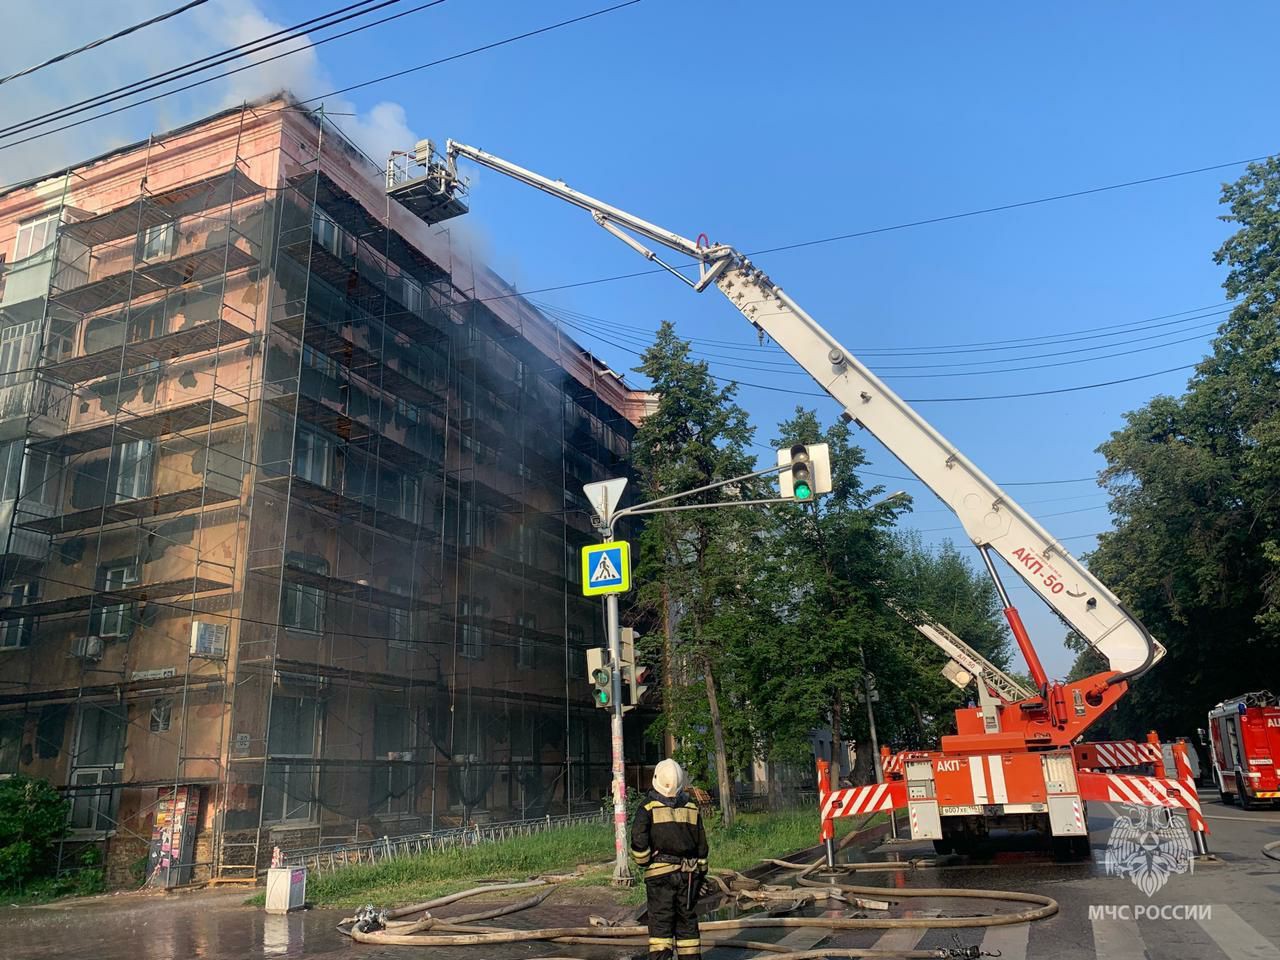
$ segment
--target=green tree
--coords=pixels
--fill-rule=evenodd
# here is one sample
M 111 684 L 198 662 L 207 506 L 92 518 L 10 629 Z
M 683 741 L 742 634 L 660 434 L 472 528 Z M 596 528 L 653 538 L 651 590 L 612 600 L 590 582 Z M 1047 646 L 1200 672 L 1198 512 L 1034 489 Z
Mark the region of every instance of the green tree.
M 712 756 L 725 825 L 733 823 L 732 771 L 737 759 L 750 754 L 749 727 L 736 712 L 742 698 L 734 692 L 736 650 L 750 598 L 751 558 L 761 528 L 757 515 L 747 509 L 711 509 L 651 515 L 640 537 L 639 602 L 663 628 L 664 713 L 669 733 L 683 741 L 680 756 L 696 769 L 706 756 Z M 746 413 L 735 401 L 736 385 L 719 385 L 704 362 L 692 359 L 689 342 L 679 339 L 670 323 L 663 323 L 637 369 L 648 378 L 659 402 L 639 428 L 633 442 L 633 459 L 646 500 L 686 491 L 752 472 L 755 460 L 747 451 L 754 435 Z M 749 482 L 736 488 L 721 488 L 694 495 L 680 503 L 709 504 L 741 499 L 757 487 Z
M 17 776 L 0 781 L 0 890 L 17 891 L 32 879 L 52 873 L 53 849 L 67 831 L 67 803 L 47 781 Z
M 757 739 L 770 759 L 797 760 L 808 756 L 811 732 L 830 724 L 834 756 L 833 777 L 852 772 L 840 769 L 844 742 L 851 731 L 861 740 L 867 730 L 856 707 L 866 670 L 876 668 L 882 655 L 887 621 L 879 581 L 890 539 L 889 529 L 897 502 L 869 509 L 883 488 L 864 488 L 856 471 L 865 463 L 864 451 L 852 442 L 849 425 L 842 419 L 824 429 L 814 411 L 798 407 L 791 418 L 779 424 L 777 446 L 785 448 L 797 443 L 827 443 L 830 452 L 833 490 L 815 502 L 770 510 L 771 548 L 761 553 L 756 581 L 757 596 L 769 598 L 770 617 L 756 616 L 758 627 L 753 652 Z
M 1238 301 L 1180 397 L 1159 396 L 1125 417 L 1125 425 L 1098 448 L 1108 461 L 1103 476 L 1116 529 L 1103 535 L 1089 561 L 1094 572 L 1124 599 L 1170 652 L 1118 708 L 1117 727 L 1132 735 L 1154 725 L 1167 735 L 1183 734 L 1204 722 L 1206 710 L 1219 700 L 1258 686 L 1280 666 L 1280 391 L 1280 159 L 1250 165 L 1243 178 L 1223 188 L 1222 200 L 1231 211 L 1222 218 L 1240 226 L 1215 254 L 1215 262 L 1229 267 L 1224 290 Z

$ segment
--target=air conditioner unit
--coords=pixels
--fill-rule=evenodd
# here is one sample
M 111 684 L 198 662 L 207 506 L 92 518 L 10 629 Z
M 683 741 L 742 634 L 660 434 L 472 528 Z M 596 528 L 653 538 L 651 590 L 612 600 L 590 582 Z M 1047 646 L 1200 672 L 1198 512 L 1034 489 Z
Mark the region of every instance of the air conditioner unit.
M 229 632 L 229 625 L 224 623 L 216 623 L 194 620 L 191 626 L 190 656 L 211 659 L 225 659 L 227 655 L 227 647 Z
M 104 643 L 101 637 L 96 636 L 81 636 L 74 639 L 70 656 L 88 661 L 100 661 L 103 655 Z

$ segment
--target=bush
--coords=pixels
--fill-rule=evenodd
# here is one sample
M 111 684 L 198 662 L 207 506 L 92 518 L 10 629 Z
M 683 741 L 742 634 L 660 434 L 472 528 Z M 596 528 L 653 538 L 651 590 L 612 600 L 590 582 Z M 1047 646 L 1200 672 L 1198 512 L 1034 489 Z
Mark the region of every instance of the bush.
M 10 891 L 19 890 L 32 880 L 52 873 L 55 862 L 53 850 L 58 841 L 64 837 L 67 829 L 67 803 L 47 781 L 18 776 L 0 782 L 0 890 Z

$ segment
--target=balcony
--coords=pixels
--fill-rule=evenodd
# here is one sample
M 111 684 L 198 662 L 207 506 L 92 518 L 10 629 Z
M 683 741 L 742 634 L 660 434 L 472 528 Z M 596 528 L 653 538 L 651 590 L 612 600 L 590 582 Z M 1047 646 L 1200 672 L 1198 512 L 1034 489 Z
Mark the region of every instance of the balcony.
M 65 388 L 31 376 L 14 384 L 4 382 L 15 379 L 14 375 L 0 376 L 0 442 L 28 434 L 47 436 L 60 433 L 65 430 L 72 406 L 72 394 Z
M 88 246 L 96 246 L 133 236 L 151 227 L 163 225 L 180 217 L 219 206 L 228 206 L 264 193 L 264 188 L 237 169 L 233 169 L 155 193 L 147 194 L 124 206 L 63 227 L 61 234 Z
M 126 371 L 149 363 L 171 361 L 181 357 L 214 350 L 226 345 L 248 339 L 250 334 L 240 326 L 220 316 L 212 320 L 193 324 L 149 339 L 139 339 L 54 363 L 47 364 L 41 369 L 49 376 L 69 384 L 79 383 Z M 240 316 L 242 321 L 252 326 L 252 320 L 230 305 L 225 307 Z
M 38 253 L 6 266 L 0 266 L 0 308 L 11 321 L 21 322 L 40 318 L 43 313 L 43 301 L 49 291 L 50 281 L 58 247 L 56 243 L 51 243 Z
M 282 494 L 286 493 L 311 507 L 325 512 L 343 520 L 365 524 L 382 534 L 406 541 L 435 540 L 439 537 L 436 531 L 398 513 L 376 507 L 341 492 L 297 476 L 268 477 L 257 482 L 262 486 Z
M 190 577 L 141 585 L 115 590 L 97 590 L 61 598 L 11 606 L 0 609 L 0 620 L 47 616 L 86 611 L 97 608 L 151 601 L 169 600 L 230 589 L 230 584 L 199 577 Z
M 190 488 L 142 498 L 122 501 L 64 514 L 23 521 L 17 525 L 18 529 L 53 536 L 79 532 L 88 529 L 137 520 L 148 520 L 182 512 L 210 507 L 238 500 L 239 494 L 220 490 L 212 486 Z
M 50 541 L 48 536 L 22 529 L 20 524 L 17 529 L 11 529 L 15 516 L 16 500 L 2 500 L 0 504 L 0 535 L 8 547 L 2 552 L 6 570 L 11 570 L 15 566 L 44 562 L 49 556 Z M 24 511 L 29 511 L 31 505 L 24 504 Z
M 122 442 L 143 439 L 155 439 L 244 417 L 246 413 L 210 398 L 179 406 L 167 408 L 142 416 L 132 416 L 123 412 L 114 420 L 75 430 L 32 444 L 31 449 L 68 456 L 106 448 Z

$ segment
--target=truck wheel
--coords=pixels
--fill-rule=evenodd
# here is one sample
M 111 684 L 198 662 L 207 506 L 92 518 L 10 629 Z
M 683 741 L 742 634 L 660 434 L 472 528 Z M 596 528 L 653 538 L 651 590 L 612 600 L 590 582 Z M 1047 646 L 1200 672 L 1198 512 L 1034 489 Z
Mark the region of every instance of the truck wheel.
M 1051 838 L 1053 857 L 1056 862 L 1074 862 L 1089 859 L 1092 854 L 1088 836 L 1058 836 Z
M 1227 792 L 1223 787 L 1222 782 L 1220 777 L 1216 777 L 1217 787 L 1220 794 L 1220 799 L 1223 804 L 1229 806 L 1234 804 L 1235 799 L 1234 794 Z
M 955 853 L 955 843 L 953 839 L 936 839 L 932 841 L 936 855 L 949 855 Z
M 1240 786 L 1239 793 L 1239 805 L 1244 810 L 1252 810 L 1257 809 L 1258 804 L 1250 795 L 1242 777 L 1238 773 L 1237 778 L 1237 782 Z

